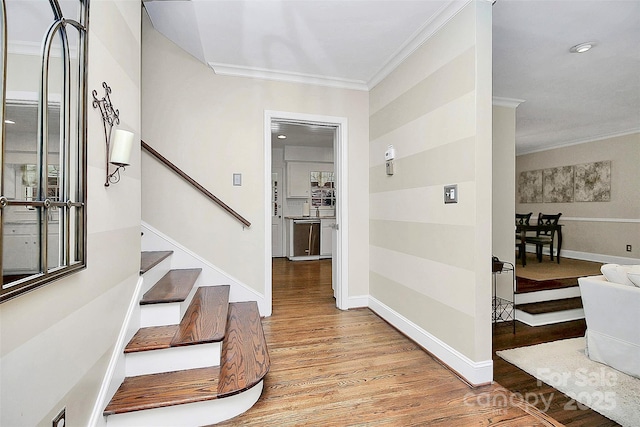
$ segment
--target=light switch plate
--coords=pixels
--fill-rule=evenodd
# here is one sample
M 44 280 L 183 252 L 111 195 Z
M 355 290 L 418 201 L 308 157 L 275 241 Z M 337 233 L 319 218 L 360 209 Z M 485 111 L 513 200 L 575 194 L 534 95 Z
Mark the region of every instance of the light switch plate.
M 458 199 L 458 192 L 457 185 L 455 184 L 453 185 L 448 185 L 444 186 L 444 203 L 446 204 L 453 203 L 457 203 Z
M 242 175 L 239 173 L 234 173 L 233 176 L 233 185 L 236 186 L 241 186 L 242 184 Z

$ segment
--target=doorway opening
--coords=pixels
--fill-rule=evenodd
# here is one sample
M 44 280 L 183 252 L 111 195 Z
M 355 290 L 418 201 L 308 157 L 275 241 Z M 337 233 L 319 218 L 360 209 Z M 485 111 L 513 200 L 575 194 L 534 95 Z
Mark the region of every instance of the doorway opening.
M 346 171 L 347 123 L 346 118 L 283 112 L 265 111 L 265 248 L 265 299 L 272 308 L 272 257 L 291 257 L 296 249 L 296 259 L 331 259 L 332 285 L 337 308 L 347 309 L 347 264 L 346 260 L 348 244 L 347 213 L 347 175 Z M 273 162 L 272 148 L 280 149 L 287 144 L 272 142 L 272 137 L 277 139 L 277 135 L 288 134 L 302 136 L 307 141 L 305 145 L 292 139 L 288 155 L 289 162 L 281 161 Z M 293 227 L 306 220 L 320 224 L 314 227 L 306 226 L 308 232 L 304 240 L 308 247 L 293 249 Z

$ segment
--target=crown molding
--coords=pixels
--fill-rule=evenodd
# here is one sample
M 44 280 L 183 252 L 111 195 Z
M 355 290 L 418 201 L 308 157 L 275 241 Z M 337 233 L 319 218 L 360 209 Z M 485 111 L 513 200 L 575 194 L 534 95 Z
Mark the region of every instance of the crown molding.
M 368 91 L 368 87 L 365 81 L 345 79 L 309 74 L 272 70 L 254 67 L 244 67 L 235 65 L 220 63 L 208 62 L 209 65 L 217 75 L 226 76 L 236 76 L 260 79 L 277 81 L 298 83 L 321 86 L 364 91 Z
M 473 0 L 453 0 L 440 8 L 440 10 L 428 21 L 406 42 L 392 55 L 386 63 L 367 83 L 369 89 L 373 88 L 385 78 L 418 49 L 422 45 L 442 28 L 447 23 L 461 11 L 461 10 Z
M 613 138 L 636 134 L 640 134 L 640 128 L 630 129 L 630 130 L 600 135 L 585 139 L 561 142 L 549 145 L 537 147 L 527 150 L 518 150 L 516 141 L 516 156 L 518 156 L 562 148 L 587 143 L 600 141 Z
M 521 103 L 525 102 L 525 100 L 519 99 L 499 97 L 493 97 L 492 102 L 493 105 L 495 106 L 511 108 L 517 108 Z

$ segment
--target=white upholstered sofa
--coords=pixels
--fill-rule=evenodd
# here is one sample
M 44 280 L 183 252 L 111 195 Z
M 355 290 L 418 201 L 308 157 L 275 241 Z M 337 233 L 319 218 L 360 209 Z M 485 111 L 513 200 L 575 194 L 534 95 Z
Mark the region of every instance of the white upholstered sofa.
M 586 339 L 587 343 L 587 352 L 590 359 L 610 366 L 624 373 L 640 378 L 640 288 L 625 277 L 627 271 L 634 271 L 629 277 L 640 283 L 640 271 L 636 267 L 623 269 L 611 272 L 606 270 L 609 265 L 605 265 L 602 271 L 610 274 L 599 276 L 582 277 L 578 279 L 587 325 Z

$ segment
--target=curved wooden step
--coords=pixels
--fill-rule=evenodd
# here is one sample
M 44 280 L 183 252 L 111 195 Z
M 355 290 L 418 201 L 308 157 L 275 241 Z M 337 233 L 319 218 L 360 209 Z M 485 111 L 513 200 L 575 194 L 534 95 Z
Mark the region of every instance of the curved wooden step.
M 259 396 L 260 391 L 255 387 L 261 384 L 270 367 L 270 362 L 258 307 L 256 302 L 229 303 L 228 318 L 222 353 L 223 357 L 220 367 L 215 366 L 127 377 L 123 382 L 104 411 L 105 416 L 135 412 L 199 402 L 221 399 L 234 399 L 238 396 L 247 394 L 251 406 Z
M 219 397 L 231 396 L 249 389 L 261 381 L 269 371 L 270 361 L 257 303 L 253 302 L 239 302 L 229 304 L 229 312 L 226 332 L 222 351 L 218 392 Z

